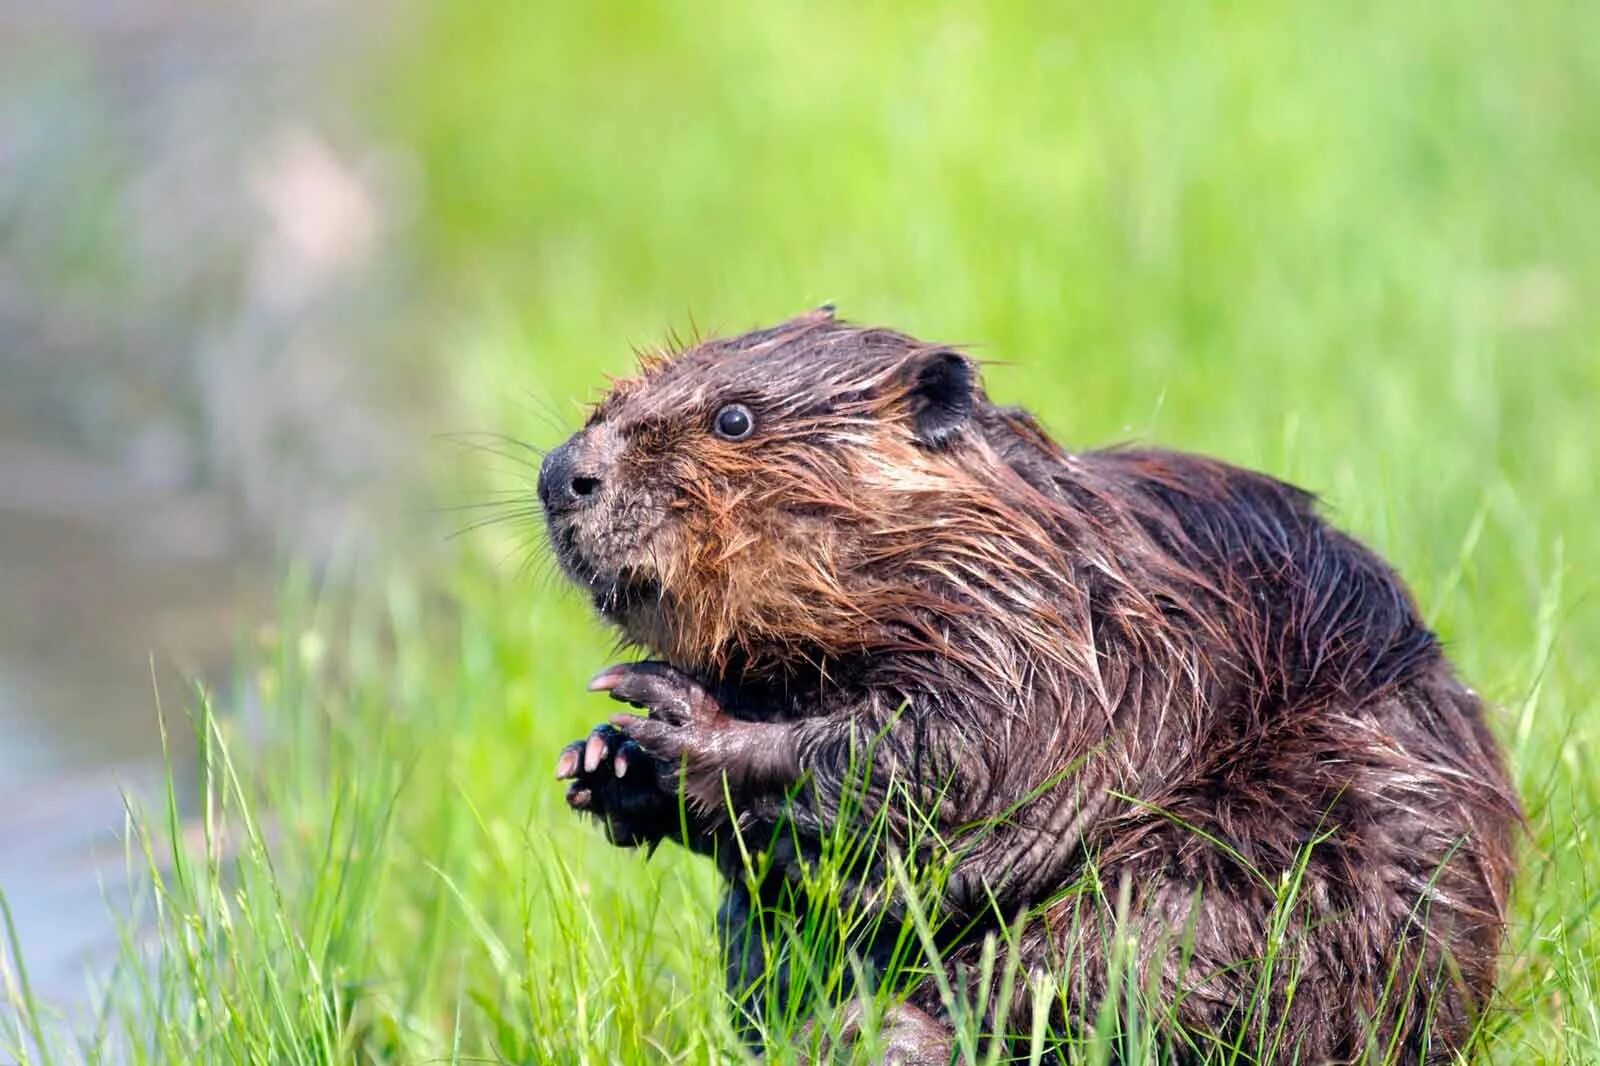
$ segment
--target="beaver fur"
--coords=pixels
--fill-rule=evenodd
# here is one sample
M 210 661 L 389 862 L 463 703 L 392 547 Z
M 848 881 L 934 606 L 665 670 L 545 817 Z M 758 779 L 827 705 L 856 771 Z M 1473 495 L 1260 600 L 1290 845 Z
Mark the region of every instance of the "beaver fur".
M 1020 937 L 998 944 L 1030 986 L 988 994 L 986 1025 L 1026 1034 L 1040 975 L 1056 980 L 1048 1017 L 1059 1034 L 1091 1025 L 1110 986 L 1111 944 L 1127 937 L 1171 1059 L 1196 1061 L 1225 1048 L 1235 1061 L 1446 1063 L 1463 1047 L 1493 988 L 1520 812 L 1479 698 L 1458 680 L 1398 576 L 1373 553 L 1320 518 L 1306 491 L 1205 457 L 1134 448 L 1067 452 L 1024 410 L 991 404 L 967 355 L 886 329 L 856 327 L 821 309 L 770 328 L 644 359 L 639 376 L 616 383 L 573 438 L 545 458 L 539 485 L 557 558 L 602 615 L 656 660 L 607 669 L 590 686 L 651 712 L 616 717 L 561 753 L 572 806 L 600 818 L 619 845 L 674 839 L 718 858 L 730 877 L 721 923 L 734 997 L 778 966 L 751 930 L 768 892 L 733 859 L 751 839 L 787 849 L 773 876 L 790 887 L 824 838 L 874 823 L 915 858 L 918 817 L 950 860 L 940 905 L 955 920 L 939 946 L 952 976 L 975 973 L 987 934 L 1026 914 Z M 952 1048 L 945 1004 L 930 980 L 887 1022 L 888 1047 L 902 1062 L 947 1062 Z

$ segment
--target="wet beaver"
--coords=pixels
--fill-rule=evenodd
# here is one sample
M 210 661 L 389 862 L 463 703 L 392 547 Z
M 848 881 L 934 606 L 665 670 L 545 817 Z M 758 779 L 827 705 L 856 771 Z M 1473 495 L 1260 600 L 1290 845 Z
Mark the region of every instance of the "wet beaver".
M 1397 575 L 1371 551 L 1323 522 L 1303 490 L 1204 457 L 1127 448 L 1073 454 L 1056 444 L 1024 410 L 992 405 L 968 356 L 889 330 L 847 325 L 826 308 L 767 329 L 646 359 L 639 377 L 617 383 L 577 434 L 545 458 L 538 487 L 559 562 L 624 638 L 660 660 L 612 667 L 590 685 L 650 713 L 618 716 L 560 755 L 570 805 L 599 817 L 618 845 L 675 839 L 720 859 L 729 881 L 720 921 L 735 998 L 785 965 L 751 929 L 771 886 L 749 876 L 736 857 L 759 845 L 779 855 L 766 876 L 791 885 L 823 841 L 872 822 L 915 858 L 918 819 L 949 859 L 940 950 L 952 975 L 976 973 L 985 938 L 1027 915 L 1019 936 L 999 938 L 997 974 L 1013 954 L 1020 987 L 987 990 L 987 1027 L 1027 1034 L 1041 975 L 1055 975 L 1049 1020 L 1056 1033 L 1084 1031 L 1109 993 L 1112 943 L 1136 943 L 1132 961 L 1171 1059 L 1194 1061 L 1223 1050 L 1237 1061 L 1450 1061 L 1492 991 L 1519 809 L 1478 697 L 1457 679 Z M 899 1062 L 947 1062 L 953 1050 L 946 1003 L 930 979 L 885 1020 L 886 1045 Z

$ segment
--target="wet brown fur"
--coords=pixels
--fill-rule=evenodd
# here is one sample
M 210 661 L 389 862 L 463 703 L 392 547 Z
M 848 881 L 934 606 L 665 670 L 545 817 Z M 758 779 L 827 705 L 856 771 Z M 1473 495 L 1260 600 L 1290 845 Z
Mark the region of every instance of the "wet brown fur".
M 1516 802 L 1478 698 L 1458 681 L 1397 576 L 1371 552 L 1323 522 L 1302 490 L 1207 458 L 1139 449 L 1068 453 L 1025 412 L 990 404 L 966 356 L 886 330 L 848 326 L 825 311 L 649 360 L 598 405 L 567 457 L 605 482 L 593 509 L 550 521 L 565 566 L 627 638 L 715 692 L 723 713 L 708 732 L 668 745 L 665 727 L 635 731 L 670 781 L 680 761 L 703 839 L 782 823 L 816 836 L 835 829 L 853 759 L 875 737 L 867 811 L 901 786 L 932 808 L 956 862 L 946 903 L 958 915 L 1033 913 L 1019 946 L 1024 976 L 1051 974 L 1065 991 L 1056 1026 L 1087 1025 L 1105 993 L 1108 943 L 1131 934 L 1161 1014 L 1179 1022 L 1175 1058 L 1237 1043 L 1249 1060 L 1448 1062 L 1491 995 L 1511 873 Z M 1248 1018 L 1276 897 L 1304 863 L 1303 882 L 1286 917 L 1265 1021 Z M 710 420 L 729 401 L 749 405 L 757 428 L 745 442 L 719 440 Z M 948 948 L 951 971 L 976 962 L 983 922 Z M 1026 1030 L 1033 1005 L 1019 994 L 1005 1022 Z M 943 1010 L 931 987 L 915 1001 L 933 1016 Z M 1062 892 L 1088 879 L 1101 890 Z

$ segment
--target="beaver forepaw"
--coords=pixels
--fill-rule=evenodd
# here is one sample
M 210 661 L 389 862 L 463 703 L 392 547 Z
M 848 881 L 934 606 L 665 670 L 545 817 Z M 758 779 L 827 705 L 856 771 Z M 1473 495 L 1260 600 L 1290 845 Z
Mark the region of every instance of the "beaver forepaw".
M 557 759 L 556 778 L 571 781 L 566 798 L 570 807 L 601 820 L 612 843 L 629 847 L 656 842 L 677 824 L 677 801 L 674 793 L 662 790 L 653 762 L 640 746 L 611 724 L 598 725 L 587 737 L 566 745 Z
M 649 711 L 652 718 L 674 726 L 697 724 L 709 725 L 724 717 L 723 709 L 712 695 L 695 680 L 666 663 L 653 661 L 610 666 L 589 682 L 589 691 L 605 691 L 614 699 Z

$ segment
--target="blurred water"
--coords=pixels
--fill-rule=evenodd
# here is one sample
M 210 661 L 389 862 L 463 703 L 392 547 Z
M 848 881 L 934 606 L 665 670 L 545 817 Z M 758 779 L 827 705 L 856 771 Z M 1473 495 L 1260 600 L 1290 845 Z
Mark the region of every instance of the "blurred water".
M 375 537 L 406 493 L 418 417 L 405 366 L 390 340 L 403 282 L 391 262 L 404 222 L 405 166 L 372 150 L 341 106 L 340 70 L 382 26 L 368 5 L 210 5 L 197 1 L 0 3 L 0 886 L 13 908 L 36 983 L 50 999 L 72 999 L 114 944 L 100 883 L 119 884 L 123 789 L 147 789 L 158 775 L 155 683 L 180 723 L 190 679 L 226 685 L 236 641 L 268 608 L 275 558 L 324 558 Z

